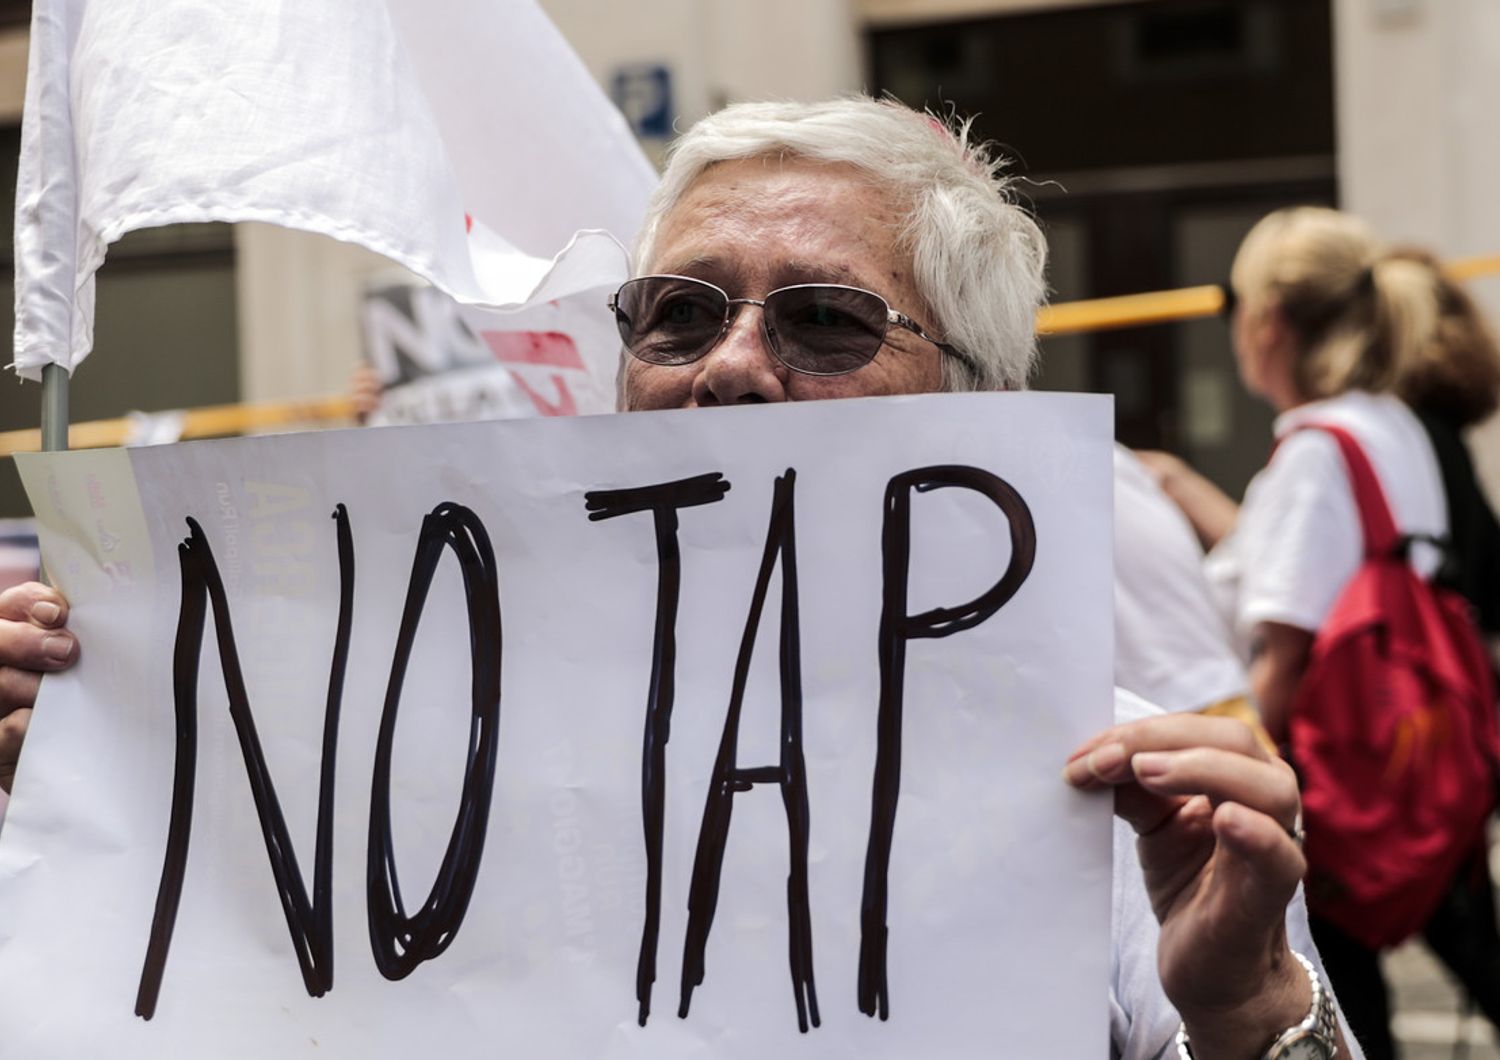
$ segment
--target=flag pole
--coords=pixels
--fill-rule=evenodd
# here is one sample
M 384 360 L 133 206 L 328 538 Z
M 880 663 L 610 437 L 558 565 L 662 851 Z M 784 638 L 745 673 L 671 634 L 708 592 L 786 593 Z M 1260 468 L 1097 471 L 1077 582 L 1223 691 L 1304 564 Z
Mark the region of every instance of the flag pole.
M 69 435 L 69 374 L 63 366 L 56 364 L 49 364 L 43 367 L 42 380 L 41 428 L 41 448 L 43 452 L 62 451 L 68 449 Z
M 47 364 L 42 371 L 41 434 L 41 449 L 48 452 L 67 450 L 69 441 L 69 391 L 70 377 L 67 369 L 57 364 Z M 44 565 L 39 564 L 38 573 L 39 580 L 51 584 Z

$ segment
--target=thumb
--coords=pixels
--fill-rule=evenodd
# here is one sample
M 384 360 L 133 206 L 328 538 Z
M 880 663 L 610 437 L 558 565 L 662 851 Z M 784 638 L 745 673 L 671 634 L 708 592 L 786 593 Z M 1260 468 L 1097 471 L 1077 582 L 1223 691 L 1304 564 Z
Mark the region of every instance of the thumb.
M 1288 904 L 1306 871 L 1306 861 L 1298 844 L 1274 818 L 1237 803 L 1225 802 L 1214 811 L 1213 826 L 1219 849 L 1214 871 L 1228 901 L 1226 929 L 1241 935 L 1245 942 L 1282 928 Z

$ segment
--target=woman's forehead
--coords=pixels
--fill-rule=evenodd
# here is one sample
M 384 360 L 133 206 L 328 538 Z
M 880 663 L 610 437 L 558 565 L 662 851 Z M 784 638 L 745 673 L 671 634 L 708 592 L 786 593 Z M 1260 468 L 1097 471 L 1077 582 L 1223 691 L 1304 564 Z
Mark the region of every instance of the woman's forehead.
M 776 280 L 780 282 L 828 282 L 863 286 L 905 283 L 910 270 L 898 245 L 903 219 L 889 196 L 863 172 L 851 166 L 775 158 L 742 160 L 715 164 L 694 181 L 662 220 L 645 271 L 682 273 L 709 279 Z

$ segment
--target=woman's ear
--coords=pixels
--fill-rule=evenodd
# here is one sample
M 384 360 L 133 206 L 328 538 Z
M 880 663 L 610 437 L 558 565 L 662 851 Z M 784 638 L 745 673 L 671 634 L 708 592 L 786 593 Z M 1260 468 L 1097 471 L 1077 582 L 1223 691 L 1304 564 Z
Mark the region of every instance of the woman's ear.
M 1259 306 L 1253 325 L 1257 332 L 1256 337 L 1266 349 L 1279 349 L 1292 346 L 1295 335 L 1287 315 L 1276 297 L 1269 297 Z
M 1263 303 L 1257 325 L 1259 332 L 1259 340 L 1274 362 L 1285 365 L 1289 370 L 1295 362 L 1299 344 L 1296 331 L 1279 301 L 1272 298 Z
M 1278 300 L 1269 298 L 1257 308 L 1255 317 L 1249 322 L 1251 340 L 1260 354 L 1261 382 L 1266 396 L 1276 408 L 1283 410 L 1300 403 L 1297 367 L 1300 354 L 1300 341 L 1296 330 Z

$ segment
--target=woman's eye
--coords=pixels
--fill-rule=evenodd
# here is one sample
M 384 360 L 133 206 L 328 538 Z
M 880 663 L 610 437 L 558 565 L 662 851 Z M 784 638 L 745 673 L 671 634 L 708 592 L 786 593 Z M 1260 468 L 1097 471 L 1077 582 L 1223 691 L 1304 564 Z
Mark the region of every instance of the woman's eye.
M 706 318 L 705 310 L 701 303 L 690 299 L 678 299 L 667 304 L 664 308 L 662 314 L 663 322 L 675 325 L 689 325 L 703 322 Z
M 834 331 L 860 331 L 867 330 L 867 326 L 862 320 L 843 309 L 834 306 L 813 304 L 803 308 L 796 313 L 795 320 L 797 324 L 810 330 Z

